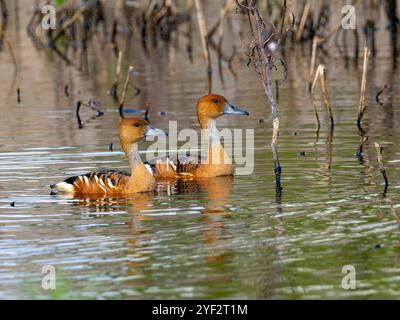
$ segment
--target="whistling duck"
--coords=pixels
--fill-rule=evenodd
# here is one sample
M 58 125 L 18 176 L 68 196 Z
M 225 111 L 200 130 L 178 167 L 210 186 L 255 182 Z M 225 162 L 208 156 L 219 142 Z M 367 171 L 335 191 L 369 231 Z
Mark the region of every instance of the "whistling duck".
M 168 157 L 164 159 L 158 159 L 155 164 L 150 165 L 153 172 L 157 179 L 174 179 L 179 178 L 200 179 L 232 175 L 233 173 L 232 161 L 226 153 L 221 145 L 219 132 L 216 126 L 216 120 L 224 115 L 250 115 L 247 111 L 235 107 L 228 102 L 226 98 L 220 95 L 213 94 L 204 96 L 197 101 L 197 116 L 201 129 L 204 129 L 207 136 L 208 146 L 208 153 L 207 158 L 203 159 L 200 157 L 187 157 L 183 159 L 180 156 L 178 160 L 173 160 Z
M 122 119 L 119 126 L 119 136 L 121 145 L 124 152 L 129 160 L 131 170 L 131 174 L 115 170 L 106 170 L 69 178 L 62 182 L 51 186 L 52 192 L 73 194 L 74 196 L 91 195 L 120 195 L 145 192 L 153 191 L 156 187 L 156 181 L 153 175 L 143 163 L 140 157 L 137 144 L 142 139 L 147 136 L 161 136 L 167 134 L 160 129 L 153 128 L 146 120 L 132 119 Z

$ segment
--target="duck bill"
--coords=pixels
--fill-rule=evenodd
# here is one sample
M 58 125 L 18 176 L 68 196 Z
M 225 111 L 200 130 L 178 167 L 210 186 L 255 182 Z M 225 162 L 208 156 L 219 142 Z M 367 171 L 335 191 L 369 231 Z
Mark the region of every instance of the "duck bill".
M 151 136 L 168 136 L 168 133 L 160 129 L 152 127 L 153 126 L 149 126 L 151 125 L 147 126 L 147 131 L 145 135 L 146 137 Z
M 223 114 L 226 115 L 244 115 L 249 116 L 249 113 L 246 111 L 231 105 L 232 104 L 226 103 L 226 106 Z

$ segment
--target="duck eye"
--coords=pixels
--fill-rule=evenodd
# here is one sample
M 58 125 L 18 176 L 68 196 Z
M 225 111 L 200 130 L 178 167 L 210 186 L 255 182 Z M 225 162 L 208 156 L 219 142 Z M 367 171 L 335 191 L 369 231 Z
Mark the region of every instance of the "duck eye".
M 134 126 L 138 128 L 140 125 L 139 123 L 135 123 Z
M 215 104 L 219 104 L 220 103 L 219 99 L 214 99 L 213 102 Z

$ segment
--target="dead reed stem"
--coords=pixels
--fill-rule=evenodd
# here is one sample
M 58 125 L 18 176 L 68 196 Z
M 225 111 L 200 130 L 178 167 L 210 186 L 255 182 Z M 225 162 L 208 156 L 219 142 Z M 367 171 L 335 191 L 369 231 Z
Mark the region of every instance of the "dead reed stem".
M 221 81 L 222 84 L 225 85 L 224 75 L 223 74 L 222 55 L 222 50 L 223 38 L 224 32 L 223 23 L 219 23 L 218 32 L 219 37 L 218 44 L 218 66 L 219 74 Z M 220 14 L 220 18 L 221 22 L 223 20 L 224 10 L 225 9 L 221 9 Z M 230 0 L 228 0 L 229 3 Z
M 377 153 L 378 160 L 380 168 L 380 170 L 383 176 L 385 185 L 385 191 L 387 190 L 389 186 L 389 182 L 384 164 L 383 159 L 382 153 L 383 151 L 383 147 L 381 147 L 381 145 L 375 142 L 375 146 Z
M 361 136 L 361 142 L 359 146 L 359 148 L 356 155 L 359 161 L 362 163 L 364 162 L 364 147 L 368 140 L 368 137 L 366 136 Z
M 121 109 L 122 108 L 124 104 L 126 96 L 126 95 L 128 88 L 131 76 L 131 73 L 133 69 L 133 66 L 130 66 L 128 71 L 126 79 L 124 85 L 121 98 L 119 101 L 119 105 Z
M 361 124 L 362 119 L 366 109 L 365 99 L 366 87 L 368 68 L 368 64 L 370 53 L 370 51 L 366 45 L 364 48 L 364 56 L 363 69 L 361 85 L 360 96 L 359 104 L 358 117 L 357 123 L 360 130 L 361 131 L 362 131 Z
M 119 51 L 118 56 L 115 75 L 114 81 L 112 87 L 110 91 L 110 95 L 115 99 L 117 100 L 118 98 L 118 87 L 120 78 L 122 59 L 123 55 L 122 51 Z
M 321 74 L 320 81 L 321 79 L 321 84 L 324 100 L 325 105 L 327 109 L 331 124 L 331 130 L 335 129 L 334 128 L 334 120 L 333 116 L 332 107 L 330 100 L 329 92 L 327 82 L 326 71 L 326 67 L 324 66 L 321 71 L 320 76 Z
M 239 8 L 246 10 L 249 22 L 250 29 L 253 40 L 250 47 L 249 64 L 252 63 L 256 73 L 260 79 L 268 99 L 271 109 L 273 125 L 273 131 L 271 145 L 273 154 L 275 173 L 276 198 L 279 202 L 282 194 L 281 177 L 282 171 L 279 158 L 278 149 L 278 140 L 280 123 L 279 118 L 278 108 L 273 91 L 272 74 L 275 66 L 274 61 L 274 56 L 282 41 L 291 27 L 286 31 L 277 36 L 275 26 L 272 22 L 268 22 L 263 19 L 259 11 L 256 1 L 252 0 L 250 2 L 246 0 L 242 3 L 238 0 L 235 1 Z M 287 11 L 286 2 L 284 2 L 284 10 Z M 256 27 L 253 29 L 252 16 Z
M 315 36 L 313 39 L 312 50 L 311 62 L 310 67 L 310 71 L 309 90 L 311 91 L 312 84 L 315 74 L 315 69 L 317 54 L 317 50 L 320 39 L 319 38 Z
M 18 66 L 17 64 L 17 60 L 15 56 L 13 48 L 9 40 L 8 39 L 4 40 L 6 41 L 7 47 L 9 51 L 13 64 L 15 68 L 16 70 Z
M 310 0 L 307 0 L 306 4 L 305 4 L 302 16 L 300 22 L 299 27 L 296 34 L 296 40 L 297 42 L 300 41 L 303 34 L 304 29 L 309 13 L 311 4 Z
M 334 128 L 334 121 L 331 102 L 330 101 L 329 91 L 328 88 L 326 74 L 326 67 L 323 65 L 319 65 L 315 74 L 314 80 L 311 87 L 311 93 L 312 101 L 314 109 L 314 116 L 316 124 L 316 131 L 319 132 L 320 128 L 320 122 L 317 109 L 315 102 L 315 90 L 318 79 L 319 77 L 325 105 L 330 119 L 331 125 L 331 130 L 335 129 Z
M 312 101 L 314 112 L 314 116 L 316 127 L 316 132 L 318 133 L 320 130 L 320 121 L 316 104 L 315 99 L 315 90 L 318 78 L 319 78 L 320 74 L 320 67 L 322 66 L 319 66 L 315 74 L 313 82 L 311 85 L 311 90 L 310 88 Z
M 195 0 L 195 5 L 197 13 L 197 18 L 201 39 L 201 44 L 202 42 L 204 60 L 205 60 L 207 67 L 207 79 L 206 92 L 210 94 L 212 89 L 212 68 L 210 54 L 208 41 L 206 24 L 203 11 L 202 4 L 201 0 Z

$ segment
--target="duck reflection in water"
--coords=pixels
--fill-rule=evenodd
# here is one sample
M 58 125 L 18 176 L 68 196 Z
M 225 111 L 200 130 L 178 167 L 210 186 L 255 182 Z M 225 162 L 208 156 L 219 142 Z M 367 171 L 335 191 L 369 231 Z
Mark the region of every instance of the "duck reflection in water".
M 159 209 L 155 215 L 154 206 L 159 207 L 161 202 L 165 202 L 165 197 L 171 198 L 172 202 L 176 201 L 178 208 L 182 198 L 185 202 L 185 207 L 190 209 L 193 204 L 197 207 L 203 206 L 198 222 L 202 227 L 202 237 L 207 253 L 204 258 L 210 263 L 222 263 L 229 254 L 223 239 L 225 220 L 231 213 L 226 207 L 227 201 L 231 193 L 233 182 L 233 176 L 226 176 L 209 179 L 192 181 L 188 180 L 178 180 L 158 183 L 157 192 L 141 193 L 133 195 L 128 198 L 100 198 L 93 196 L 81 197 L 73 200 L 72 205 L 85 208 L 84 214 L 99 217 L 114 213 L 127 213 L 131 216 L 124 222 L 129 226 L 130 234 L 126 241 L 128 249 L 127 254 L 131 257 L 141 257 L 129 259 L 128 268 L 146 267 L 151 261 L 151 252 L 148 247 L 157 232 L 158 221 L 162 222 L 167 217 L 160 214 Z M 175 219 L 168 215 L 168 219 Z
M 233 176 L 220 176 L 212 179 L 194 180 L 189 180 L 181 179 L 171 182 L 159 182 L 160 192 L 169 193 L 172 191 L 179 195 L 185 195 L 190 194 L 197 195 L 195 199 L 206 200 L 206 204 L 201 211 L 202 214 L 201 219 L 205 227 L 203 236 L 204 242 L 210 253 L 205 257 L 208 262 L 222 263 L 229 254 L 224 243 L 223 237 L 226 219 L 232 212 L 226 208 L 228 199 L 231 193 L 234 179 Z M 222 249 L 214 249 L 218 247 Z

